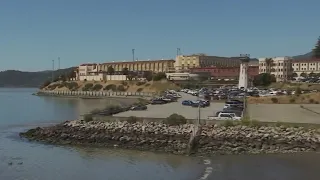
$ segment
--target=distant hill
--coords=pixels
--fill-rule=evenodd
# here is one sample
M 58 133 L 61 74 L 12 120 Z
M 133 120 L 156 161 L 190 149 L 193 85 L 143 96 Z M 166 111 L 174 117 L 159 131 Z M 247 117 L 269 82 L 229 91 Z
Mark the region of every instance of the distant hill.
M 313 53 L 312 52 L 308 52 L 308 53 L 301 55 L 294 56 L 292 57 L 294 60 L 307 59 L 312 57 Z
M 51 80 L 52 76 L 52 71 L 48 71 L 30 72 L 26 72 L 14 70 L 8 70 L 4 71 L 0 71 L 0 87 L 38 87 L 43 84 L 46 80 Z M 75 66 L 70 68 L 62 69 L 54 71 L 54 77 L 59 76 L 63 74 L 67 74 L 75 70 Z

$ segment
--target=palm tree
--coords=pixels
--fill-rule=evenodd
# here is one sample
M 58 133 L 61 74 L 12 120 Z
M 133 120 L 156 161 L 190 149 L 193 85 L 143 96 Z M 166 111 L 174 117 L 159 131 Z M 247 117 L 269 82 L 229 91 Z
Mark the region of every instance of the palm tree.
M 273 65 L 273 59 L 271 58 L 267 58 L 265 59 L 266 67 L 266 73 L 271 73 L 271 69 Z

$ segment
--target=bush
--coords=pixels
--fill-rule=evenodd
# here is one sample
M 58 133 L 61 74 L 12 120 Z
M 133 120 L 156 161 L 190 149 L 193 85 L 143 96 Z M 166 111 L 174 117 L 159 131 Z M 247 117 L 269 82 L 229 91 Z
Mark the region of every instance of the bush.
M 295 103 L 296 100 L 293 98 L 292 98 L 288 101 L 291 103 Z
M 137 88 L 137 92 L 142 92 L 143 90 L 143 88 L 139 88 L 138 90 Z
M 237 125 L 234 123 L 235 122 L 231 120 L 227 120 L 223 122 L 223 126 L 228 127 Z
M 92 83 L 87 83 L 89 84 L 85 84 L 85 86 L 81 89 L 84 91 L 88 91 L 92 89 L 93 85 Z
M 60 84 L 59 83 L 58 88 L 62 88 L 65 87 L 65 84 Z
M 164 122 L 166 124 L 171 125 L 169 126 L 173 125 L 177 125 L 186 124 L 187 122 L 186 118 L 184 116 L 174 113 L 175 114 L 171 114 L 169 117 L 168 116 Z
M 117 86 L 113 84 L 110 84 L 106 86 L 103 90 L 109 90 L 116 91 Z
M 309 103 L 313 104 L 315 102 L 314 99 L 309 99 Z
M 159 81 L 163 79 L 166 79 L 166 74 L 162 72 L 160 72 L 158 73 L 153 76 L 153 80 L 155 81 Z
M 313 102 L 316 104 L 319 104 L 319 102 L 317 101 Z
M 101 90 L 103 87 L 101 84 L 95 84 L 92 88 L 92 90 L 97 91 Z
M 119 85 L 117 88 L 118 91 L 125 91 L 126 90 L 123 85 Z
M 49 85 L 48 88 L 48 89 L 53 90 L 61 84 L 51 84 L 53 85 Z
M 296 96 L 300 96 L 302 92 L 301 93 L 301 88 L 299 87 L 297 87 L 295 93 Z
M 150 86 L 150 84 L 146 83 L 148 84 L 145 84 L 146 87 Z
M 278 99 L 273 97 L 272 99 L 271 97 L 271 101 L 274 103 L 278 103 Z
M 78 84 L 75 82 L 68 82 L 70 83 L 65 83 L 65 86 L 70 90 L 74 90 L 78 88 Z
M 141 81 L 140 81 L 135 84 L 138 86 L 140 86 L 145 84 L 147 82 Z
M 91 114 L 87 114 L 85 115 L 84 116 L 84 121 L 87 122 L 93 121 L 93 116 Z
M 128 84 L 128 82 L 124 81 L 123 81 L 120 83 L 124 86 L 127 86 Z
M 51 81 L 48 80 L 44 82 L 40 87 L 40 89 L 42 89 L 46 87 L 51 84 Z
M 135 116 L 132 116 L 128 117 L 126 121 L 131 124 L 133 124 L 139 121 L 139 118 Z
M 102 111 L 98 109 L 95 109 L 93 110 L 89 113 L 93 114 L 97 114 Z

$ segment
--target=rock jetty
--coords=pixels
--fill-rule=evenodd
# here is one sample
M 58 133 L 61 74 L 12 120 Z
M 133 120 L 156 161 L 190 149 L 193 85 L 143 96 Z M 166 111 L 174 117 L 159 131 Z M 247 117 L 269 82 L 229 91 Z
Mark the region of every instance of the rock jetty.
M 75 121 L 69 121 L 54 126 L 41 128 L 39 127 L 20 134 L 20 136 L 28 139 L 52 144 L 89 145 L 93 146 L 116 147 L 127 149 L 131 149 L 153 151 L 159 151 L 177 154 L 188 154 L 188 145 L 193 128 L 193 124 L 186 124 L 178 126 L 169 126 L 165 124 L 152 122 L 146 123 L 138 122 L 134 123 L 122 122 L 108 122 L 92 121 L 88 122 L 77 120 Z M 278 127 L 250 127 L 241 125 L 228 127 L 213 125 L 202 126 L 201 136 L 198 139 L 196 154 L 208 156 L 218 154 L 244 154 L 277 153 L 302 152 L 311 151 L 320 151 L 320 132 L 313 129 Z

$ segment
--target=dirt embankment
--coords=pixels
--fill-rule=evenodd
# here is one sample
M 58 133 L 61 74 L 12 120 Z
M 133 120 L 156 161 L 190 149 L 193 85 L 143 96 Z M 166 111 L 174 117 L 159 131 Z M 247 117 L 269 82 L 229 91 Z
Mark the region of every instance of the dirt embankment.
M 318 92 L 316 93 L 312 93 L 302 94 L 298 96 L 296 95 L 285 95 L 277 96 L 259 97 L 248 97 L 247 102 L 250 104 L 319 104 L 320 100 L 320 93 Z
M 61 82 L 56 82 L 52 83 L 41 90 L 60 91 L 69 91 L 67 90 L 74 91 L 111 91 L 116 92 L 114 91 L 127 92 L 160 92 L 168 89 L 172 89 L 176 90 L 180 89 L 180 87 L 173 83 L 169 81 L 165 80 L 160 80 L 162 81 L 151 81 L 147 82 L 135 81 L 102 81 L 104 82 L 98 81 L 83 81 Z

